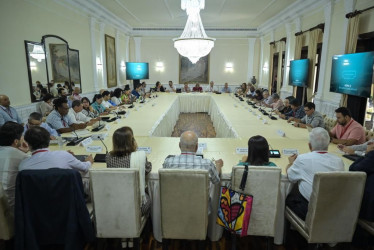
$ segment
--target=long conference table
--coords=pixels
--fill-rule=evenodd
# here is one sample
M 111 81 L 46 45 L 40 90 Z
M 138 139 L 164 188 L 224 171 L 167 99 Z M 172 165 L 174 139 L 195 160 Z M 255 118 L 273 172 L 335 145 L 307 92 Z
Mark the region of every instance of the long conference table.
M 156 240 L 162 242 L 160 212 L 160 201 L 158 177 L 158 172 L 167 156 L 180 154 L 179 143 L 179 138 L 170 136 L 178 119 L 179 113 L 207 112 L 211 117 L 216 133 L 216 138 L 198 138 L 205 159 L 223 159 L 224 163 L 222 170 L 221 185 L 230 181 L 232 167 L 236 165 L 243 156 L 237 149 L 246 148 L 248 140 L 251 136 L 258 135 L 264 136 L 272 149 L 277 149 L 282 153 L 282 149 L 297 149 L 300 154 L 309 152 L 308 141 L 308 130 L 294 127 L 282 119 L 272 120 L 262 114 L 244 101 L 240 101 L 233 94 L 187 93 L 180 94 L 174 93 L 159 93 L 157 98 L 146 99 L 145 103 L 136 103 L 134 108 L 126 109 L 127 114 L 117 121 L 108 123 L 105 129 L 91 134 L 107 134 L 104 141 L 110 152 L 112 145 L 112 136 L 117 127 L 128 126 L 132 128 L 139 148 L 147 151 L 147 158 L 152 164 L 152 170 L 148 178 L 148 186 L 152 200 L 152 209 L 151 214 L 153 225 L 153 232 Z M 288 163 L 288 157 L 282 154 L 281 158 L 271 158 L 272 162 L 282 169 L 281 186 L 274 239 L 275 244 L 283 244 L 285 199 L 292 186 L 285 175 L 285 170 Z M 215 223 L 218 205 L 214 207 L 209 216 L 208 237 L 213 241 L 217 241 L 221 238 L 223 229 Z M 77 146 L 63 148 L 72 150 L 76 154 L 90 154 L 85 147 Z M 342 156 L 334 144 L 329 144 L 329 152 Z M 106 168 L 105 163 L 94 163 L 92 168 Z M 342 157 L 346 170 L 352 162 Z M 100 141 L 94 140 L 90 146 L 102 146 Z M 218 197 L 212 200 L 212 204 L 218 204 Z M 216 192 L 220 185 L 215 185 L 212 192 Z M 51 150 L 58 150 L 58 146 L 52 146 Z M 101 153 L 105 153 L 104 146 Z M 65 136 L 76 136 L 69 134 Z

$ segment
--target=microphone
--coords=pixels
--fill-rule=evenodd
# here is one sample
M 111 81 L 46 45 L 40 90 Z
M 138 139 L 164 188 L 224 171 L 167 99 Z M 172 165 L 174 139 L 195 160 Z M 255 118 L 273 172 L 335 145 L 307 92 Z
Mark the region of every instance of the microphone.
M 269 118 L 273 120 L 277 120 L 277 118 L 276 117 L 272 115 L 274 111 L 274 109 L 272 109 L 269 115 Z
M 96 154 L 94 158 L 94 162 L 106 162 L 106 155 L 108 154 L 108 150 L 106 145 L 103 141 L 101 137 L 102 136 L 98 136 L 98 138 L 104 146 L 106 150 L 106 153 L 104 154 Z
M 76 136 L 77 137 L 65 145 L 70 146 L 74 146 L 78 144 L 85 139 L 89 137 L 79 137 L 77 133 L 75 131 L 74 124 L 73 126 L 73 131 L 72 131 Z
M 73 128 L 73 131 L 72 132 L 76 135 L 76 139 L 79 139 L 79 137 L 75 130 L 74 124 L 72 128 Z

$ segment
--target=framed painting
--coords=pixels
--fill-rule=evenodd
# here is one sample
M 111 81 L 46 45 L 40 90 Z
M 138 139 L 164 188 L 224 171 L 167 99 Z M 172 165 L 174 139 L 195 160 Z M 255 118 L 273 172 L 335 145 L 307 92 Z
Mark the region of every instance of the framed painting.
M 70 81 L 69 77 L 69 73 L 68 52 L 68 48 L 67 44 L 49 44 L 50 58 L 51 62 L 50 62 L 52 70 L 52 78 L 55 82 L 59 82 L 62 83 L 66 81 Z
M 209 55 L 206 56 L 201 58 L 195 63 L 197 64 L 192 64 L 188 58 L 186 57 L 180 56 L 179 63 L 179 82 L 180 84 L 189 83 L 193 83 L 208 84 L 209 82 Z
M 75 86 L 81 86 L 80 64 L 79 57 L 79 50 L 69 49 L 69 64 L 70 76 L 71 82 L 74 82 Z
M 109 88 L 117 86 L 117 81 L 116 62 L 116 57 L 115 42 L 115 38 L 108 35 L 105 35 L 105 43 L 106 59 L 106 63 L 107 83 L 107 87 Z

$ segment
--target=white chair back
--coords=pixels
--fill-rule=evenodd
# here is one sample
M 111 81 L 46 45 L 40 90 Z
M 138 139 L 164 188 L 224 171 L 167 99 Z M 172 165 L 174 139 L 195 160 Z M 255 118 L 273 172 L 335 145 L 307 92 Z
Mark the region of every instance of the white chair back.
M 208 171 L 204 170 L 178 169 L 159 169 L 160 194 L 161 210 L 162 238 L 167 239 L 205 240 L 207 232 L 208 220 L 209 183 Z
M 13 217 L 10 212 L 7 198 L 5 195 L 3 188 L 2 183 L 0 183 L 0 239 L 3 240 L 8 240 L 12 238 L 14 234 L 14 226 Z
M 252 210 L 247 235 L 274 236 L 275 228 L 275 222 L 280 194 L 280 184 L 281 170 L 279 167 L 259 166 L 252 166 L 248 167 L 248 173 L 246 185 L 243 192 L 239 188 L 241 180 L 244 170 L 244 166 L 234 166 L 232 172 L 232 188 L 237 191 L 247 194 L 253 195 L 253 199 Z
M 105 169 L 90 169 L 91 186 L 94 214 L 94 218 L 96 230 L 96 236 L 100 238 L 135 238 L 139 237 L 144 224 L 141 217 L 139 179 L 139 169 L 123 168 L 107 168 Z

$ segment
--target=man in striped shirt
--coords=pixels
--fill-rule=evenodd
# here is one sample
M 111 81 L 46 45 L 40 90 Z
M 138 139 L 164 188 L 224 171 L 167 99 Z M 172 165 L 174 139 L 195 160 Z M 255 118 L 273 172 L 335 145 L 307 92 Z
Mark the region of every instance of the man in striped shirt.
M 219 174 L 221 173 L 221 169 L 223 165 L 222 159 L 216 160 L 214 164 L 210 159 L 204 159 L 200 156 L 195 155 L 198 148 L 198 138 L 196 134 L 192 131 L 187 131 L 181 134 L 179 146 L 181 151 L 181 155 L 174 156 L 166 158 L 163 164 L 163 168 L 171 168 L 178 169 L 176 168 L 185 169 L 199 169 L 208 170 L 209 174 L 210 180 L 213 184 L 219 183 L 220 179 Z

